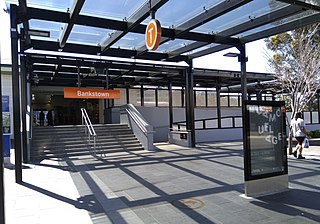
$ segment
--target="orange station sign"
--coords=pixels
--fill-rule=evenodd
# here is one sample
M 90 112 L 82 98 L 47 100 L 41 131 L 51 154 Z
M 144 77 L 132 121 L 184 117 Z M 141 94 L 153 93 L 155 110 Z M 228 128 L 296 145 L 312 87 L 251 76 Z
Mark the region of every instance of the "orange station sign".
M 120 90 L 109 90 L 99 89 L 79 88 L 64 88 L 64 98 L 76 98 L 95 99 L 120 99 Z
M 157 49 L 159 45 L 161 36 L 161 26 L 159 21 L 155 19 L 152 19 L 148 24 L 145 33 L 145 38 L 146 46 L 148 50 L 152 51 Z

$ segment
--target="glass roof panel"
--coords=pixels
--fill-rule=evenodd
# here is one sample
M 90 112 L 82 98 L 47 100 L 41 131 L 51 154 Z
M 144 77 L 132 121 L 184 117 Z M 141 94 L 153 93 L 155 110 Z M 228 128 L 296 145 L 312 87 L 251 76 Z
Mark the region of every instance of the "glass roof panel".
M 27 6 L 30 7 L 45 9 L 49 9 L 51 10 L 67 12 L 67 10 L 72 8 L 74 0 L 48 0 L 50 1 L 44 0 L 27 0 Z
M 316 14 L 320 14 L 319 12 L 315 11 L 308 10 L 303 12 L 286 18 L 269 24 L 264 25 L 254 29 L 241 33 L 233 36 L 233 37 L 240 38 L 253 34 L 266 30 L 282 25 L 292 22 L 296 20 L 302 19 L 309 16 Z
M 134 49 L 138 49 L 145 44 L 144 41 L 145 41 L 145 37 L 144 34 L 128 33 L 125 36 L 115 43 L 112 47 L 114 48 L 129 49 L 133 50 Z
M 82 43 L 90 45 L 97 45 L 103 41 L 104 39 L 108 34 L 109 33 L 113 32 L 113 30 L 104 29 L 78 25 L 74 25 L 67 42 L 80 43 Z
M 65 23 L 54 22 L 50 22 L 41 20 L 30 19 L 29 24 L 30 29 L 45 31 L 49 31 L 50 33 L 50 37 L 46 38 L 40 38 L 43 40 L 49 40 L 56 41 L 60 38 L 61 32 L 63 28 L 65 25 Z M 31 38 L 38 39 L 40 39 L 37 37 L 38 38 L 34 37 Z
M 298 1 L 312 5 L 316 6 L 320 6 L 320 0 L 298 0 Z
M 164 5 L 159 9 L 157 10 L 156 15 L 155 14 L 156 19 L 160 21 L 162 27 L 175 27 L 179 25 L 202 12 L 206 9 L 210 8 L 212 5 L 216 5 L 218 3 L 222 1 L 220 0 L 204 0 L 188 1 L 186 4 L 186 1 L 180 0 L 170 0 Z M 148 18 L 142 23 L 147 24 L 150 20 L 150 18 Z
M 181 54 L 183 55 L 187 55 L 185 56 L 189 55 L 205 50 L 209 49 L 210 48 L 218 46 L 220 44 L 209 44 L 205 46 L 204 46 L 188 52 Z
M 176 50 L 182 47 L 184 47 L 192 43 L 194 43 L 194 41 L 184 40 L 180 39 L 176 39 L 174 40 L 168 41 L 158 47 L 157 52 L 166 53 Z
M 253 1 L 245 5 L 245 7 L 240 7 L 213 20 L 205 24 L 194 29 L 193 31 L 197 32 L 206 33 L 219 33 L 227 29 L 231 28 L 240 24 L 261 16 L 288 5 L 288 4 L 280 2 L 273 0 L 269 1 Z
M 131 15 L 143 5 L 146 1 L 147 0 L 93 0 L 87 0 L 84 4 L 80 13 L 80 14 L 84 15 L 88 15 L 98 17 L 106 17 L 115 19 L 122 20 L 125 18 L 127 18 Z

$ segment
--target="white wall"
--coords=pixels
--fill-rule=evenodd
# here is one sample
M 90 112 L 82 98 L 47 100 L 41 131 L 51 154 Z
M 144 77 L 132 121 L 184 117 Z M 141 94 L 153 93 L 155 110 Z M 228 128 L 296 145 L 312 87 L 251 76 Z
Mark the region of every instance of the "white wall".
M 165 107 L 142 107 L 136 106 L 138 110 L 151 126 L 153 126 L 155 131 L 154 140 L 156 142 L 163 142 L 168 141 L 169 123 L 169 108 Z M 217 116 L 216 108 L 195 108 L 195 119 L 216 118 Z M 237 116 L 241 115 L 241 108 L 233 107 L 235 108 L 222 108 L 221 111 L 222 116 Z M 173 111 L 174 122 L 179 121 L 185 121 L 185 108 L 174 108 Z M 196 134 L 196 142 L 211 141 L 212 137 L 213 130 L 207 134 L 205 134 L 206 131 L 197 131 L 199 135 Z M 234 140 L 238 140 L 242 138 L 242 133 L 240 138 L 238 132 L 238 131 L 229 135 L 230 130 L 225 132 L 228 134 L 221 134 L 221 138 L 226 137 L 224 136 L 229 136 L 227 140 L 233 139 Z M 219 129 L 218 132 L 223 133 L 228 129 Z M 213 139 L 214 141 L 219 137 Z

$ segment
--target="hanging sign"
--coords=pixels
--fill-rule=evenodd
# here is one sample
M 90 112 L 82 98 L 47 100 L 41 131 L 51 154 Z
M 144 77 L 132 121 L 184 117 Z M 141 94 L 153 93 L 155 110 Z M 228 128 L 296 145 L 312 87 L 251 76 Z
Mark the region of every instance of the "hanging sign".
M 120 90 L 109 90 L 99 89 L 79 88 L 64 88 L 64 98 L 75 98 L 94 99 L 120 99 Z
M 161 36 L 161 26 L 159 21 L 155 19 L 153 19 L 148 23 L 145 34 L 145 38 L 146 46 L 148 50 L 153 51 L 157 49 L 159 45 Z

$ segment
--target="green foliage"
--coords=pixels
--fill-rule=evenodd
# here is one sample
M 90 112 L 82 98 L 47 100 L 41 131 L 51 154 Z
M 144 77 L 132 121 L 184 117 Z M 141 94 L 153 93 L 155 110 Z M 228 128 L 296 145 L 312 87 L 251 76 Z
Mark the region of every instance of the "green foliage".
M 309 131 L 307 132 L 310 137 L 313 138 L 320 138 L 320 130 L 315 130 L 313 131 Z
M 309 26 L 303 27 L 295 30 L 270 37 L 265 40 L 267 48 L 273 52 L 273 53 L 269 59 L 269 64 L 275 75 L 275 80 L 277 80 L 277 84 L 273 90 L 274 93 L 287 95 L 286 100 L 287 110 L 289 106 L 294 115 L 297 111 L 302 111 L 309 107 L 314 107 L 313 104 L 316 93 L 320 90 L 320 75 L 319 71 L 320 65 L 320 24 L 314 24 Z

